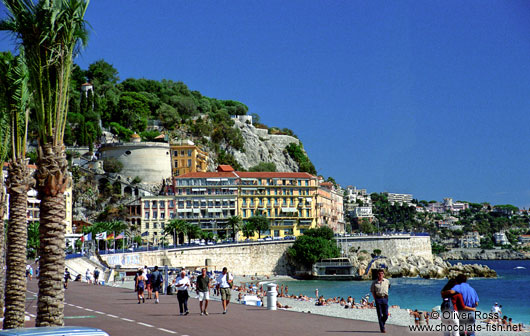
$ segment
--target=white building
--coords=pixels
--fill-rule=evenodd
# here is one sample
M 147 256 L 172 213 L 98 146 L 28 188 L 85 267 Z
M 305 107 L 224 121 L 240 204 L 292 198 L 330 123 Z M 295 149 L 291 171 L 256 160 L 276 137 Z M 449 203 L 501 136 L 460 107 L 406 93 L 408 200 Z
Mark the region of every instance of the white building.
M 402 205 L 406 205 L 410 206 L 412 205 L 413 195 L 411 194 L 407 194 L 389 193 L 387 192 L 386 194 L 391 205 L 397 204 Z
M 495 244 L 500 245 L 505 245 L 510 243 L 506 236 L 505 232 L 501 231 L 502 232 L 497 232 L 493 234 L 493 237 Z

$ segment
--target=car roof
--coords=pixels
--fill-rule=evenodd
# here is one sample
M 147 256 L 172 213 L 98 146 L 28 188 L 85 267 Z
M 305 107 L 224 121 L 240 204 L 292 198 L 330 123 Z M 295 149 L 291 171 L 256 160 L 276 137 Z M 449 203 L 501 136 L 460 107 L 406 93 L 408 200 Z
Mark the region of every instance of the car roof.
M 67 326 L 62 327 L 49 327 L 27 328 L 21 328 L 6 330 L 0 330 L 0 336 L 4 335 L 7 336 L 11 335 L 12 336 L 16 335 L 21 336 L 32 335 L 53 336 L 82 336 L 109 336 L 107 333 L 100 329 L 87 327 Z

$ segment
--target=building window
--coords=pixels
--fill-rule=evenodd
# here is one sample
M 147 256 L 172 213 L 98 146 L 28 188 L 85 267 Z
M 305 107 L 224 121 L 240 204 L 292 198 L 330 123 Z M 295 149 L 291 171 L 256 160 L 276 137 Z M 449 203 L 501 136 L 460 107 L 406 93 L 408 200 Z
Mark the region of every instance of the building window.
M 188 156 L 191 157 L 192 155 L 192 150 L 190 149 L 188 149 Z
M 184 150 L 181 150 L 181 156 L 184 156 L 185 152 Z
M 159 205 L 161 208 L 165 207 L 165 201 L 161 201 L 160 200 Z
M 145 228 L 148 229 L 149 229 L 149 223 L 145 223 Z
M 169 207 L 172 208 L 174 207 L 174 202 L 175 201 L 171 200 L 169 202 Z
M 147 211 L 145 214 L 145 219 L 149 219 L 150 215 L 149 211 L 148 213 Z
M 174 163 L 175 168 L 178 168 L 178 160 L 175 160 Z
M 157 201 L 152 201 L 152 207 L 156 207 L 157 205 Z
M 154 223 L 153 226 L 154 229 L 157 229 L 158 225 L 158 223 Z
M 192 160 L 190 159 L 188 159 L 187 163 L 187 167 L 191 167 L 192 165 Z
M 178 157 L 178 151 L 174 151 L 174 156 L 177 157 Z
M 149 201 L 144 201 L 144 206 L 145 208 L 149 208 Z
M 160 214 L 160 219 L 165 219 L 165 214 L 166 213 L 162 212 Z
M 153 219 L 157 219 L 157 213 L 155 210 L 153 213 Z

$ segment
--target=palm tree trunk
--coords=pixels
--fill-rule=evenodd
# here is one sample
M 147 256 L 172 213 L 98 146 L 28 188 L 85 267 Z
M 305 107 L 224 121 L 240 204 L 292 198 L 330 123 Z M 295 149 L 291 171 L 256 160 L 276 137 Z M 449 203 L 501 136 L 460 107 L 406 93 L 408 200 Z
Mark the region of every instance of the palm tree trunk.
M 63 281 L 65 266 L 65 218 L 66 214 L 64 192 L 69 182 L 64 146 L 54 146 L 45 143 L 39 150 L 37 178 L 37 187 L 40 200 L 40 224 L 39 228 L 40 244 L 39 248 L 40 262 L 39 285 L 36 326 L 62 326 L 64 322 L 64 296 Z
M 8 170 L 7 189 L 9 196 L 9 222 L 7 230 L 7 246 L 6 263 L 7 267 L 5 293 L 5 314 L 3 324 L 4 329 L 24 327 L 25 311 L 26 287 L 25 269 L 26 265 L 27 225 L 27 194 L 30 184 L 30 178 L 28 170 L 24 160 L 19 159 L 15 161 L 11 161 Z
M 3 179 L 3 175 L 4 174 L 0 173 L 0 270 L 4 271 L 5 261 L 5 242 L 4 238 L 5 234 L 4 227 L 4 223 L 5 205 L 6 199 L 4 189 Z M 4 300 L 5 296 L 4 294 L 5 288 L 5 276 L 0 276 L 0 318 L 3 318 L 4 314 Z M 1 166 L 0 169 L 4 169 Z

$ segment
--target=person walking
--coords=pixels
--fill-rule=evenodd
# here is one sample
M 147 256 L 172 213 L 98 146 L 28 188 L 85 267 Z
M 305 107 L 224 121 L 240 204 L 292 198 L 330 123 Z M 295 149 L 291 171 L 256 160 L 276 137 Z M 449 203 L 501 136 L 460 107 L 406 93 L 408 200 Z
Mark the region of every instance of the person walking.
M 189 313 L 187 304 L 189 296 L 188 293 L 188 289 L 191 285 L 188 277 L 185 270 L 181 270 L 179 277 L 175 279 L 175 285 L 177 289 L 177 297 L 179 304 L 180 315 L 188 315 Z
M 68 269 L 69 268 L 65 268 L 64 279 L 64 288 L 67 289 L 68 289 L 68 283 L 70 279 L 71 281 L 71 275 Z
M 99 276 L 100 272 L 97 267 L 96 267 L 93 274 L 94 274 L 94 285 L 98 285 L 99 280 Z
M 163 277 L 161 273 L 158 269 L 158 266 L 154 266 L 154 270 L 151 274 L 151 281 L 152 291 L 154 294 L 155 300 L 155 304 L 159 304 L 159 297 L 160 287 L 163 281 Z
M 136 285 L 138 301 L 138 304 L 143 303 L 145 303 L 144 291 L 146 286 L 146 281 L 147 279 L 145 275 L 143 275 L 143 270 L 139 268 L 138 274 L 136 278 Z
M 388 318 L 388 298 L 390 283 L 388 279 L 384 278 L 384 270 L 380 268 L 377 272 L 377 279 L 372 282 L 371 287 L 371 292 L 373 296 L 375 301 L 376 309 L 380 330 L 382 333 L 386 333 L 385 324 Z
M 208 315 L 207 308 L 209 300 L 210 284 L 210 279 L 207 273 L 206 268 L 201 268 L 201 274 L 197 277 L 196 284 L 196 291 L 199 297 L 200 315 Z M 203 301 L 204 303 L 204 310 L 203 307 Z
M 217 277 L 217 286 L 220 292 L 223 309 L 223 314 L 227 314 L 227 308 L 230 302 L 231 294 L 231 290 L 233 282 L 233 275 L 229 274 L 226 267 L 224 267 L 221 274 Z
M 89 284 L 93 283 L 92 282 L 91 278 L 91 274 L 90 269 L 87 268 L 85 275 L 86 279 L 86 282 Z

